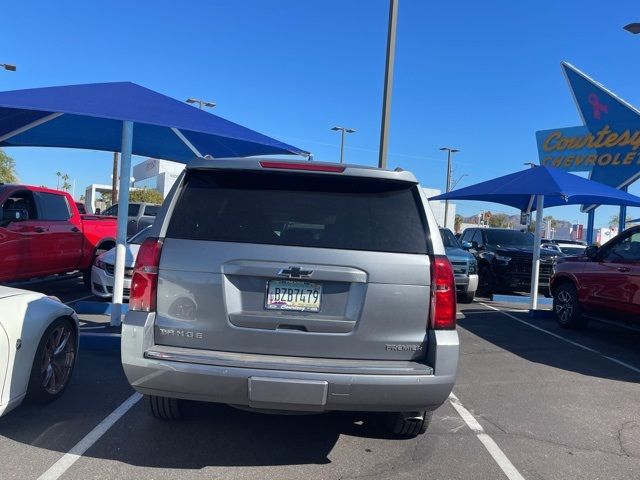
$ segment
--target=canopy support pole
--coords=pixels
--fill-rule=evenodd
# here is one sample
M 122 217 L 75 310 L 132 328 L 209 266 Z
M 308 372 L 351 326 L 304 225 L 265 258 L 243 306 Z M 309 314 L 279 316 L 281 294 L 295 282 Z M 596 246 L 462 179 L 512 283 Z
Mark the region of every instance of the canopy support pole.
M 626 226 L 627 205 L 621 205 L 620 208 L 619 215 L 618 234 L 625 230 Z M 621 188 L 622 191 L 626 192 L 628 191 L 628 187 L 626 186 Z
M 133 121 L 123 121 L 120 172 L 119 198 L 117 220 L 116 257 L 114 276 L 114 283 L 110 325 L 118 327 L 121 323 L 121 318 L 123 297 L 124 277 L 126 253 L 126 245 L 128 214 L 129 195 L 131 170 L 131 161 L 133 134 Z
M 591 245 L 593 243 L 595 214 L 595 207 L 588 211 L 587 227 L 586 238 L 587 244 Z
M 530 306 L 530 310 L 536 310 L 538 305 L 539 270 L 540 262 L 541 237 L 542 231 L 544 196 L 544 195 L 538 195 L 537 198 L 535 235 L 534 239 L 533 252 L 531 279 Z

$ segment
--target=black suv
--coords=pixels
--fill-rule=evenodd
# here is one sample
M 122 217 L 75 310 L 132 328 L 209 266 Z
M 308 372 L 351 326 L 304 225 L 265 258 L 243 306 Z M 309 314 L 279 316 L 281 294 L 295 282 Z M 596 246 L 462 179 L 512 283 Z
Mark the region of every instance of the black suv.
M 508 292 L 530 290 L 534 237 L 532 233 L 506 229 L 490 228 L 467 228 L 462 235 L 461 241 L 470 243 L 469 251 L 476 257 L 478 263 L 479 282 L 478 293 L 482 295 L 490 295 L 495 292 L 501 291 Z M 549 280 L 553 272 L 553 268 L 558 252 L 542 248 L 540 254 L 539 288 L 544 294 L 548 292 Z

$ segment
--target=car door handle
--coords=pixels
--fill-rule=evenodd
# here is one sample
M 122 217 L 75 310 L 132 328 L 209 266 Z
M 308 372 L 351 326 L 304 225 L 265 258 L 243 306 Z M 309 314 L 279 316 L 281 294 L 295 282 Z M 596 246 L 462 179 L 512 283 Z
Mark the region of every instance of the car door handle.
M 34 232 L 38 233 L 42 233 L 45 232 L 45 229 L 41 227 L 35 227 L 34 230 Z
M 80 230 L 78 227 L 73 227 L 71 230 L 71 231 L 76 233 L 81 231 Z
M 617 270 L 621 272 L 628 272 L 632 269 L 629 267 L 618 267 Z

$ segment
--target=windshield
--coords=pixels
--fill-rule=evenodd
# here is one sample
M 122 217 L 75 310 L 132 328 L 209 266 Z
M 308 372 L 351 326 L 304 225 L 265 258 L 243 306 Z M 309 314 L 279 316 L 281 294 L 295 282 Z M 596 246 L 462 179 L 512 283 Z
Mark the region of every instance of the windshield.
M 504 246 L 532 246 L 534 242 L 534 237 L 532 233 L 528 232 L 523 232 L 512 230 L 486 230 L 485 233 L 487 237 L 487 244 L 494 245 L 499 247 Z
M 459 248 L 460 246 L 452 232 L 448 229 L 440 229 L 440 231 L 442 238 L 444 246 L 448 248 Z
M 149 235 L 150 233 L 151 226 L 145 228 L 136 234 L 131 237 L 128 241 L 129 244 L 137 244 L 139 245 L 143 243 Z

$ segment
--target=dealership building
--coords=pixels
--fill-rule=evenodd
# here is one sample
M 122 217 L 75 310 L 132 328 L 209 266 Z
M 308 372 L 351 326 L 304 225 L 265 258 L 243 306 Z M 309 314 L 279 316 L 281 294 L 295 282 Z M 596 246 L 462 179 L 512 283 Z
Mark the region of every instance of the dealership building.
M 150 158 L 138 164 L 133 167 L 133 176 L 131 180 L 132 189 L 148 188 L 158 190 L 164 198 L 169 192 L 171 188 L 184 168 L 185 164 L 170 161 Z M 100 200 L 101 194 L 106 193 L 110 194 L 112 189 L 112 185 L 96 184 L 90 184 L 85 191 L 85 205 L 88 213 L 95 213 L 97 208 L 103 210 L 105 206 Z

